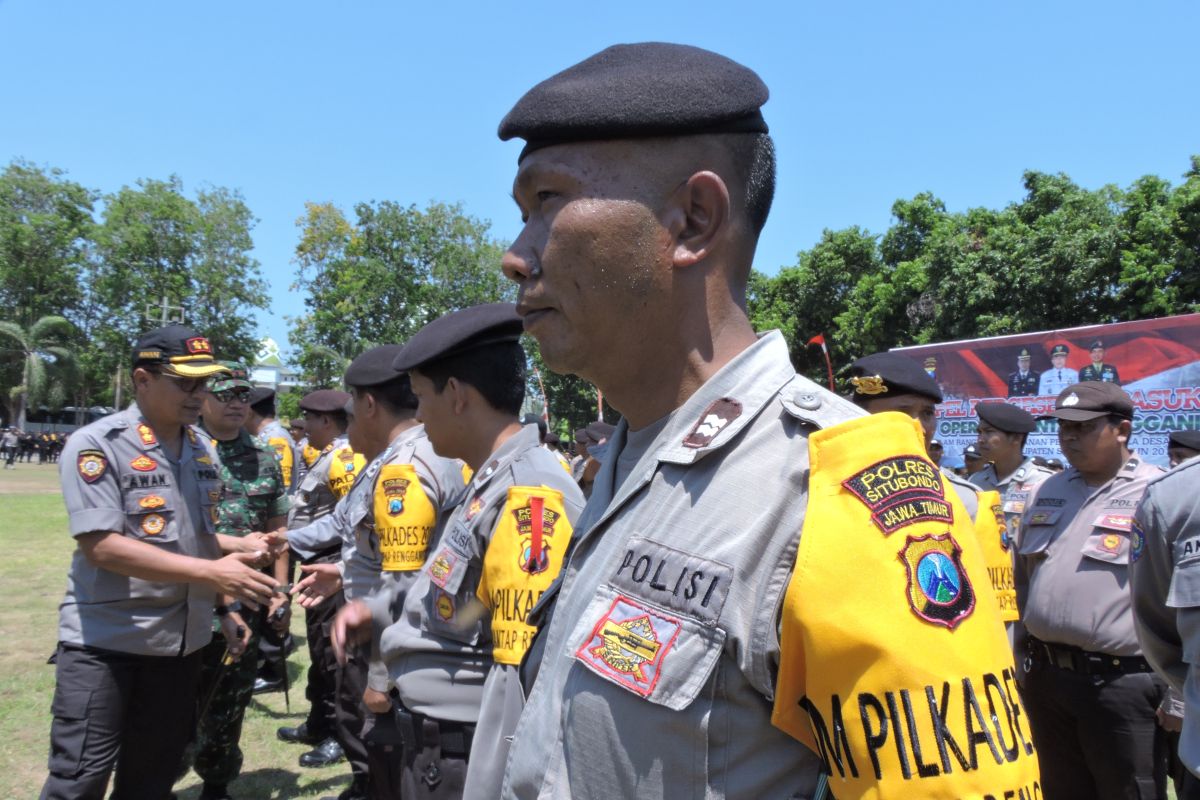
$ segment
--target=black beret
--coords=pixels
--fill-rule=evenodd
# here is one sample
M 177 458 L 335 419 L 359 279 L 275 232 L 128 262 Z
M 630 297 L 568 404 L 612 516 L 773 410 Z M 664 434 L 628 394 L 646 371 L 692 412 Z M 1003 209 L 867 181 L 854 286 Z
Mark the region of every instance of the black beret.
M 721 133 L 765 133 L 769 130 L 759 110 L 769 97 L 768 89 L 755 72 L 723 56 L 691 45 L 653 43 L 614 45 L 536 85 L 521 98 L 501 121 L 498 132 L 501 139 L 523 138 L 528 142 L 520 157 L 542 147 L 569 142 L 643 137 Z
M 399 378 L 403 371 L 392 366 L 396 356 L 403 348 L 399 345 L 382 345 L 368 350 L 356 357 L 347 368 L 343 378 L 346 385 L 353 387 L 367 387 L 380 385 Z
M 1183 447 L 1192 450 L 1200 451 L 1200 431 L 1197 430 L 1173 431 L 1169 436 L 1169 444 L 1174 446 Z
M 251 389 L 248 399 L 249 405 L 255 405 L 268 399 L 273 399 L 276 393 L 274 389 L 270 387 L 260 386 L 256 386 Z
M 432 361 L 455 355 L 488 345 L 518 341 L 523 331 L 523 323 L 513 303 L 494 303 L 469 307 L 443 316 L 425 325 L 397 352 L 391 366 L 397 372 L 405 372 Z
M 1132 421 L 1134 414 L 1132 399 L 1121 387 L 1114 383 L 1094 381 L 1088 381 L 1075 384 L 1064 389 L 1056 399 L 1055 409 L 1048 416 L 1071 421 L 1085 421 L 1112 414 Z
M 346 403 L 352 397 L 346 392 L 328 389 L 314 391 L 304 396 L 299 403 L 299 409 L 320 413 L 333 413 L 343 411 Z
M 943 400 L 941 389 L 922 367 L 908 357 L 896 353 L 884 352 L 860 358 L 851 365 L 851 399 L 859 403 L 885 395 L 913 394 L 927 397 L 939 403 Z
M 1053 347 L 1051 352 L 1051 356 L 1062 355 L 1067 355 L 1069 352 L 1069 347 L 1064 344 L 1058 344 Z
M 1036 428 L 1036 420 L 1032 415 L 1017 406 L 1004 402 L 991 402 L 976 404 L 975 411 L 980 420 L 1003 432 L 1020 434 L 1033 432 Z

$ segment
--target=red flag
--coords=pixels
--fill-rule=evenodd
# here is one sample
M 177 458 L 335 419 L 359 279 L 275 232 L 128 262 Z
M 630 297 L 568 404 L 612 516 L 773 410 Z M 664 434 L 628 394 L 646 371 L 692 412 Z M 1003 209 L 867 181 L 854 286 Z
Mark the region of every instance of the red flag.
M 825 339 L 823 334 L 817 334 L 807 341 L 808 345 L 818 344 L 825 348 Z

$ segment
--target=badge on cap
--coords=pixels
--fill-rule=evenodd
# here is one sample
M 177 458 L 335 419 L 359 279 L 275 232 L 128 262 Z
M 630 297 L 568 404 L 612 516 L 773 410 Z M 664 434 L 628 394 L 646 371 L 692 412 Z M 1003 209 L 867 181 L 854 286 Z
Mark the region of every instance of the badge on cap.
M 855 393 L 863 395 L 874 396 L 888 392 L 888 388 L 880 375 L 876 375 L 868 376 L 854 377 L 850 379 L 855 388 Z
M 88 483 L 93 483 L 103 476 L 107 467 L 107 459 L 102 451 L 90 449 L 79 452 L 77 463 L 78 472 L 83 480 Z
M 211 355 L 212 351 L 209 341 L 204 337 L 196 337 L 186 340 L 185 345 L 189 353 L 194 354 L 207 354 Z
M 1066 407 L 1071 407 L 1077 405 L 1080 401 L 1080 399 L 1076 393 L 1072 393 L 1062 400 L 1061 406 Z

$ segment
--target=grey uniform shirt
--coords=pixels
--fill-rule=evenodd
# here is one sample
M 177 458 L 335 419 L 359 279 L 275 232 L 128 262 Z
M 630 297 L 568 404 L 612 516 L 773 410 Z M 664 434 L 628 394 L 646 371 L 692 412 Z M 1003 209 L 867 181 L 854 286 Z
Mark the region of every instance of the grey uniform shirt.
M 779 613 L 794 561 L 807 502 L 808 432 L 861 415 L 862 411 L 794 373 L 782 335 L 772 331 L 731 361 L 676 410 L 619 487 L 614 476 L 629 429 L 619 422 L 577 531 L 573 551 L 558 580 L 533 613 L 544 625 L 522 667 L 529 694 L 511 746 L 502 795 L 506 798 L 644 798 L 689 797 L 786 798 L 813 790 L 820 765 L 814 753 L 770 723 L 779 658 Z
M 59 467 L 71 536 L 95 532 L 114 532 L 180 555 L 210 559 L 221 556 L 215 535 L 214 511 L 222 493 L 216 452 L 205 434 L 191 427 L 182 438 L 180 458 L 174 459 L 164 450 L 135 405 L 77 430 L 69 439 Z M 141 655 L 172 656 L 189 654 L 210 641 L 215 590 L 201 584 L 152 581 L 125 576 L 91 564 L 77 547 L 68 575 L 66 594 L 60 606 L 59 641 Z
M 1200 534 L 1200 458 L 1191 458 L 1164 475 L 1150 481 L 1135 515 L 1130 572 L 1130 586 L 1136 631 L 1144 654 L 1156 671 L 1166 679 L 1175 693 L 1181 693 L 1187 709 L 1200 709 Z M 1200 770 L 1200 715 L 1184 712 L 1184 725 L 1179 748 L 1180 760 L 1194 773 Z
M 504 442 L 473 477 L 463 501 L 443 523 L 439 540 L 404 600 L 380 594 L 371 603 L 381 653 L 404 707 L 418 713 L 453 722 L 477 723 L 464 798 L 496 797 L 508 752 L 507 736 L 511 734 L 522 706 L 522 691 L 516 667 L 492 662 L 491 618 L 476 596 L 485 555 L 505 509 L 510 486 L 544 486 L 562 492 L 565 515 L 573 526 L 585 503 L 581 491 L 553 454 L 540 446 L 537 426 L 530 424 Z M 439 556 L 453 565 L 446 574 L 433 567 Z
M 1028 633 L 1044 641 L 1078 647 L 1087 651 L 1127 657 L 1142 654 L 1135 633 L 1128 584 L 1130 537 L 1134 512 L 1150 479 L 1163 472 L 1159 467 L 1146 463 L 1135 453 L 1109 482 L 1098 488 L 1089 487 L 1078 470 L 1072 467 L 1041 482 L 1022 517 L 1015 568 L 1015 579 L 1022 624 Z
M 304 527 L 321 518 L 333 513 L 338 501 L 330 482 L 330 469 L 340 450 L 348 447 L 347 437 L 343 435 L 335 439 L 316 459 L 300 480 L 292 499 L 292 505 L 288 515 L 288 530 L 295 530 Z M 310 551 L 294 542 L 289 543 L 302 559 L 311 559 L 317 552 Z M 340 543 L 341 537 L 331 538 L 322 549 L 327 549 Z
M 1015 541 L 1020 525 L 1020 521 L 1038 485 L 1055 473 L 1034 463 L 1033 458 L 1028 458 L 1010 475 L 999 476 L 993 463 L 989 463 L 981 470 L 970 476 L 969 481 L 983 490 L 994 490 L 1000 493 L 1009 542 Z

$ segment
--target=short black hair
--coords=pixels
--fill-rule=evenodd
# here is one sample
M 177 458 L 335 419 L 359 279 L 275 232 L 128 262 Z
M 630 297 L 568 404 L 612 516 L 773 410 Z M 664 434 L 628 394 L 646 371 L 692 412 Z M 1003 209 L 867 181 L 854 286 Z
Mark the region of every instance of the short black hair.
M 429 379 L 438 393 L 443 391 L 449 379 L 453 377 L 475 388 L 494 409 L 517 416 L 525 396 L 526 362 L 525 353 L 519 342 L 502 342 L 476 348 L 419 365 L 414 368 Z
M 743 208 L 755 237 L 760 234 L 767 220 L 773 200 L 776 184 L 776 157 L 774 144 L 770 135 L 765 133 L 749 134 L 726 134 L 722 136 L 744 191 Z
M 389 381 L 379 384 L 361 387 L 354 387 L 359 394 L 369 394 L 390 413 L 397 416 L 416 410 L 418 403 L 416 396 L 412 391 L 409 376 L 405 373 Z
M 250 408 L 256 414 L 263 417 L 272 417 L 276 414 L 275 399 L 273 394 L 251 405 Z

